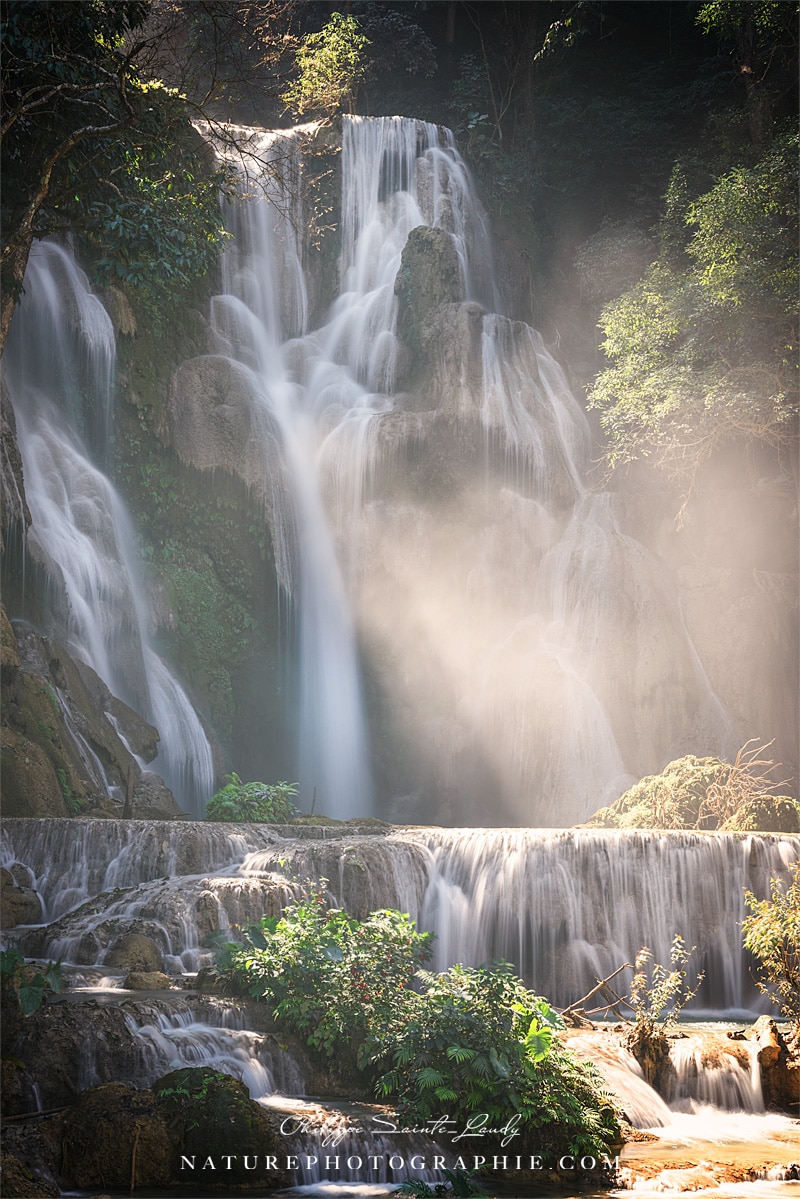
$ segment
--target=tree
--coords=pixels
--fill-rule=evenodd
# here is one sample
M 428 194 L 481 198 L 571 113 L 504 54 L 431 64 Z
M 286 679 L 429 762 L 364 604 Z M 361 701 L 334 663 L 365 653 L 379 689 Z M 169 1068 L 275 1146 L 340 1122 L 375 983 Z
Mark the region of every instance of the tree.
M 779 879 L 771 879 L 769 899 L 759 900 L 749 890 L 745 894 L 745 902 L 749 912 L 742 924 L 744 946 L 757 960 L 763 977 L 757 980 L 757 985 L 779 1008 L 782 1014 L 792 1025 L 795 1037 L 800 1039 L 800 862 L 792 866 L 789 886 L 785 888 Z
M 720 176 L 709 190 L 691 200 L 683 196 L 684 245 L 676 245 L 675 179 L 669 196 L 669 233 L 662 256 L 648 268 L 639 284 L 603 309 L 600 325 L 605 334 L 603 349 L 611 365 L 599 374 L 590 392 L 590 406 L 601 410 L 601 422 L 610 439 L 609 455 L 612 465 L 650 454 L 660 463 L 690 477 L 719 444 L 748 438 L 778 447 L 793 442 L 797 437 L 796 352 L 798 332 L 794 298 L 797 292 L 796 132 L 778 136 L 753 165 L 738 165 Z
M 321 31 L 304 36 L 296 53 L 297 77 L 281 97 L 289 108 L 301 115 L 311 110 L 322 109 L 329 117 L 345 106 L 352 112 L 355 95 L 366 74 L 365 52 L 369 43 L 355 17 L 335 11 Z
M 222 175 L 209 166 L 204 148 L 189 124 L 185 102 L 178 94 L 142 78 L 139 65 L 149 44 L 142 31 L 151 6 L 149 0 L 87 0 L 72 4 L 7 0 L 3 6 L 2 121 L 2 256 L 3 281 L 0 350 L 4 345 L 34 239 L 76 228 L 106 252 L 99 269 L 139 284 L 147 273 L 168 281 L 184 281 L 206 269 L 214 261 L 221 228 L 217 199 Z
M 795 72 L 797 53 L 797 4 L 783 0 L 707 0 L 698 10 L 697 23 L 707 33 L 715 33 L 723 45 L 731 45 L 733 67 L 745 85 L 750 136 L 755 144 L 764 145 L 772 134 L 774 104 L 781 99 L 781 92 L 796 90 Z

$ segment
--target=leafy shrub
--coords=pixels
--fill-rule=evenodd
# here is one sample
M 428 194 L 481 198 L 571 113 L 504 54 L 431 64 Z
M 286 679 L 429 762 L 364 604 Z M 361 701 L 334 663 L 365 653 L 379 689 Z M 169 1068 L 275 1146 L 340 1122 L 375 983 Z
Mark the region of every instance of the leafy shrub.
M 419 933 L 409 916 L 393 910 L 374 911 L 362 922 L 342 911 L 329 909 L 325 895 L 319 889 L 310 889 L 302 900 L 288 907 L 282 917 L 264 917 L 259 926 L 245 933 L 247 945 L 228 948 L 228 963 L 234 979 L 249 993 L 273 1006 L 275 1016 L 292 1030 L 306 1036 L 308 1046 L 328 1065 L 335 1054 L 355 1052 L 358 1068 L 365 1068 L 371 1047 L 366 1042 L 391 1021 L 404 991 L 408 988 L 417 967 L 430 957 L 431 933 Z
M 791 883 L 785 890 L 778 879 L 771 879 L 769 899 L 759 900 L 749 891 L 744 894 L 749 913 L 742 924 L 744 945 L 757 959 L 764 978 L 757 980 L 757 985 L 780 1009 L 782 1015 L 792 1024 L 795 1037 L 800 1039 L 800 863 L 795 863 L 791 869 Z
M 765 754 L 773 742 L 761 745 L 751 740 L 740 748 L 733 763 L 725 762 L 718 758 L 689 755 L 669 763 L 660 774 L 644 777 L 613 803 L 595 813 L 587 823 L 590 827 L 726 829 L 732 831 L 799 831 L 797 804 L 788 797 L 776 794 L 788 781 L 773 777 L 781 766 Z
M 0 951 L 0 978 L 4 991 L 7 987 L 14 993 L 23 1016 L 31 1016 L 42 1006 L 48 993 L 58 994 L 62 991 L 61 962 L 47 962 L 41 972 L 33 966 L 26 964 L 24 957 L 16 948 Z
M 362 1079 L 373 1079 L 379 1097 L 394 1101 L 403 1119 L 422 1122 L 445 1113 L 457 1121 L 480 1117 L 488 1128 L 504 1127 L 510 1121 L 535 1139 L 535 1149 L 595 1155 L 605 1153 L 619 1133 L 616 1111 L 596 1071 L 562 1048 L 554 1034 L 562 1022 L 545 1000 L 531 993 L 505 962 L 482 968 L 455 966 L 440 975 L 419 969 L 430 956 L 432 933 L 419 933 L 409 916 L 393 910 L 375 911 L 362 921 L 330 908 L 322 890 L 312 888 L 279 918 L 265 918 L 245 935 L 245 944 L 226 946 L 219 965 L 250 995 L 269 1003 L 276 1019 L 305 1037 L 314 1057 L 346 1079 L 356 1065 Z M 451 1180 L 454 1193 L 467 1194 Z
M 672 942 L 669 966 L 654 962 L 652 952 L 644 946 L 635 957 L 635 972 L 628 995 L 634 1018 L 633 1025 L 626 1037 L 627 1047 L 641 1065 L 647 1081 L 656 1086 L 659 1073 L 669 1055 L 667 1033 L 675 1025 L 682 1010 L 696 994 L 704 978 L 704 971 L 697 975 L 693 986 L 689 986 L 687 965 L 693 949 L 688 951 L 681 935 L 675 934 Z
M 227 774 L 228 783 L 211 797 L 206 806 L 205 819 L 213 821 L 242 822 L 288 823 L 298 813 L 291 800 L 297 795 L 297 785 L 283 781 L 273 784 L 257 782 L 243 783 L 236 773 Z
M 536 1147 L 594 1155 L 604 1154 L 618 1129 L 613 1105 L 593 1068 L 575 1059 L 556 1039 L 553 1030 L 564 1025 L 545 1000 L 529 991 L 506 962 L 490 967 L 473 968 L 457 965 L 439 975 L 419 973 L 423 993 L 407 993 L 402 1019 L 384 1032 L 382 1047 L 375 1049 L 394 1063 L 378 1082 L 380 1096 L 395 1099 L 402 1118 L 419 1122 L 440 1116 L 443 1111 L 463 1124 L 470 1118 L 486 1118 L 486 1127 L 502 1127 L 516 1115 L 521 1131 L 535 1133 Z

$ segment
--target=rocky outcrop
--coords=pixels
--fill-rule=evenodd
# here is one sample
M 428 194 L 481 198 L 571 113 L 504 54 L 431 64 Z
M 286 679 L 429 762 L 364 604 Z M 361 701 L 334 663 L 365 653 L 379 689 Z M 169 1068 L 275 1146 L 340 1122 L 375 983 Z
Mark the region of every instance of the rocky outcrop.
M 797 1116 L 800 1112 L 800 1053 L 797 1046 L 791 1047 L 783 1033 L 774 1020 L 765 1015 L 760 1017 L 746 1034 L 747 1039 L 757 1045 L 757 1057 L 760 1070 L 763 1096 L 766 1107 L 785 1111 Z
M 14 525 L 25 531 L 32 521 L 25 496 L 22 461 L 17 441 L 15 415 L 7 391 L 4 378 L 0 383 L 0 509 L 3 514 L 3 529 L 0 529 L 0 550 L 5 549 L 4 536 L 5 528 Z
M 441 228 L 419 226 L 411 231 L 402 252 L 401 263 L 395 282 L 395 293 L 399 300 L 398 323 L 398 334 L 406 343 L 415 358 L 426 357 L 427 330 L 434 315 L 441 306 L 462 302 L 465 298 L 464 273 L 453 236 Z
M 180 807 L 169 789 L 158 774 L 148 771 L 143 771 L 134 785 L 130 811 L 125 813 L 135 819 L 146 820 L 161 820 L 188 819 L 187 815 Z
M 176 819 L 184 815 L 159 776 L 142 772 L 137 759 L 152 760 L 158 752 L 159 735 L 156 729 L 112 693 L 90 666 L 73 658 L 63 647 L 39 634 L 24 621 L 9 622 L 2 612 L 3 711 L 2 746 L 4 809 L 5 817 L 61 817 L 82 814 L 105 817 L 121 816 L 127 799 L 126 815 L 157 819 Z M 117 801 L 108 793 L 116 787 Z
M 95 1083 L 134 1076 L 140 1057 L 140 1048 L 135 1045 L 123 1011 L 119 1007 L 64 1002 L 46 1003 L 30 1017 L 23 1017 L 13 995 L 4 993 L 3 1014 L 4 1053 L 23 1065 L 25 1073 L 16 1089 L 21 1111 L 56 1108 L 73 1103 L 82 1089 Z M 35 1083 L 38 1102 L 30 1103 L 29 1095 L 31 1083 Z M 6 1115 L 18 1113 L 4 1109 Z
M 18 863 L 13 865 L 10 869 L 0 868 L 0 928 L 6 929 L 22 924 L 34 924 L 42 919 L 42 906 L 40 898 L 31 885 L 33 880 L 30 871 L 24 866 Z
M 208 1183 L 208 1176 L 201 1173 L 203 1163 L 210 1157 L 219 1172 L 225 1167 L 225 1191 L 273 1188 L 292 1183 L 285 1169 L 270 1169 L 269 1154 L 285 1159 L 286 1147 L 278 1130 L 278 1119 L 248 1097 L 246 1086 L 231 1077 L 205 1067 L 180 1069 L 161 1078 L 151 1090 L 136 1091 L 117 1083 L 88 1089 L 63 1119 L 62 1142 L 62 1181 L 73 1187 L 144 1188 L 184 1187 L 193 1194 Z M 244 1157 L 257 1164 L 255 1169 L 245 1169 Z M 223 1166 L 222 1155 L 230 1155 L 230 1169 Z

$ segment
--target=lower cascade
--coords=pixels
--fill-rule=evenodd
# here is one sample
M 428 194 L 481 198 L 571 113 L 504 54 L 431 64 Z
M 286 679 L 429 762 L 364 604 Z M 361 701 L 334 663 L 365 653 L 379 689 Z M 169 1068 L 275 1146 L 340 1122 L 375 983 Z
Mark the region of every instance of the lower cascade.
M 309 881 L 324 879 L 335 901 L 359 916 L 383 906 L 400 907 L 437 934 L 435 967 L 508 957 L 533 987 L 561 1006 L 575 1001 L 646 942 L 659 957 L 680 930 L 708 975 L 691 1016 L 749 1018 L 760 1005 L 737 941 L 743 889 L 766 895 L 771 876 L 784 876 L 800 855 L 796 836 L 592 830 L 451 830 L 403 828 L 367 836 L 332 827 L 313 830 L 323 837 L 291 837 L 289 828 L 183 822 L 10 820 L 6 823 L 1 862 L 40 897 L 44 922 L 8 930 L 7 940 L 33 958 L 60 958 L 69 992 L 50 1006 L 50 1044 L 26 1051 L 35 1064 L 44 1052 L 52 1062 L 29 1104 L 44 1111 L 65 1101 L 65 1095 L 110 1082 L 145 1089 L 187 1067 L 207 1067 L 239 1080 L 280 1129 L 278 1151 L 239 1161 L 237 1168 L 265 1170 L 321 1195 L 332 1186 L 367 1192 L 417 1178 L 435 1185 L 456 1164 L 490 1169 L 477 1142 L 457 1146 L 443 1134 L 405 1131 L 389 1109 L 319 1097 L 319 1078 L 299 1041 L 276 1034 L 265 1006 L 192 990 L 196 972 L 213 962 L 213 943 L 231 928 L 280 911 Z M 632 1127 L 654 1133 L 667 1144 L 732 1136 L 766 1139 L 772 1162 L 774 1144 L 792 1145 L 791 1123 L 765 1112 L 758 1043 L 689 1027 L 672 1038 L 660 1095 L 645 1081 L 641 1067 L 610 1029 L 562 1033 L 575 1055 L 594 1063 Z M 200 1190 L 224 1158 L 188 1150 L 180 1162 Z M 545 1166 L 535 1154 L 522 1157 L 512 1142 L 503 1150 L 504 1170 L 533 1176 Z M 169 975 L 174 989 L 142 993 L 156 970 Z M 638 1187 L 635 1160 L 618 1173 Z
M 1 857 L 6 869 L 23 866 L 41 900 L 45 924 L 11 930 L 7 936 L 32 956 L 60 958 L 71 966 L 114 974 L 108 966 L 125 934 L 139 932 L 150 940 L 155 954 L 173 973 L 191 973 L 210 961 L 209 936 L 280 911 L 305 882 L 324 879 L 336 901 L 356 917 L 381 908 L 399 908 L 436 935 L 434 966 L 440 971 L 457 962 L 475 965 L 501 958 L 510 961 L 532 987 L 560 1006 L 569 1005 L 647 944 L 657 960 L 668 962 L 671 940 L 677 932 L 694 951 L 693 968 L 707 975 L 694 1007 L 719 1014 L 760 1008 L 739 935 L 746 889 L 763 898 L 773 877 L 784 877 L 800 856 L 800 841 L 791 835 L 593 830 L 478 830 L 398 829 L 386 835 L 351 836 L 343 829 L 326 840 L 292 838 L 269 826 L 125 821 L 38 821 L 7 821 Z

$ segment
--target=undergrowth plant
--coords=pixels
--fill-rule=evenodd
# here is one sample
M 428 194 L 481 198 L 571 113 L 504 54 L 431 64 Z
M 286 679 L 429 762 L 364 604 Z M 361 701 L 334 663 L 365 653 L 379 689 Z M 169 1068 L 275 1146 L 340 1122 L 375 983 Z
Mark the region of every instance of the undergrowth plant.
M 370 1038 L 391 1023 L 417 968 L 431 957 L 432 933 L 420 933 L 409 916 L 393 910 L 374 911 L 362 922 L 339 910 L 330 908 L 322 879 L 319 886 L 309 886 L 304 897 L 288 907 L 281 917 L 267 917 L 244 933 L 245 944 L 227 948 L 227 964 L 235 981 L 252 996 L 269 1004 L 276 1018 L 293 1031 L 304 1036 L 310 1049 L 328 1064 L 336 1054 L 349 1054 L 360 1070 L 366 1067 L 373 1048 Z
M 455 966 L 439 975 L 421 968 L 431 955 L 432 933 L 420 933 L 408 915 L 392 910 L 373 911 L 363 921 L 330 907 L 323 879 L 278 917 L 267 917 L 244 934 L 244 943 L 226 946 L 219 959 L 220 969 L 239 989 L 268 1004 L 278 1024 L 304 1037 L 311 1055 L 342 1084 L 373 1082 L 379 1099 L 395 1104 L 402 1119 L 419 1123 L 447 1115 L 462 1128 L 469 1119 L 490 1131 L 512 1124 L 510 1135 L 527 1138 L 536 1150 L 598 1156 L 607 1152 L 619 1135 L 618 1114 L 597 1072 L 562 1047 L 555 1034 L 562 1023 L 547 1001 L 528 990 L 506 962 L 480 967 Z M 453 1193 L 462 1193 L 451 1179 Z
M 800 861 L 791 866 L 791 879 L 787 888 L 777 878 L 770 881 L 770 893 L 767 899 L 759 900 L 749 891 L 745 891 L 745 902 L 749 912 L 742 923 L 744 946 L 757 960 L 763 977 L 756 979 L 756 986 L 778 1006 L 781 1013 L 791 1024 L 794 1036 L 800 1043 Z
M 206 806 L 205 819 L 210 821 L 289 823 L 298 813 L 292 801 L 297 794 L 297 785 L 283 781 L 273 784 L 258 782 L 244 783 L 234 771 L 226 776 L 227 784 L 210 798 Z
M 629 1002 L 633 1012 L 633 1024 L 626 1037 L 627 1047 L 641 1064 L 647 1081 L 654 1084 L 662 1063 L 668 1055 L 667 1035 L 676 1023 L 683 1008 L 694 998 L 704 978 L 702 970 L 696 975 L 694 984 L 690 985 L 687 965 L 696 947 L 688 950 L 681 935 L 675 934 L 672 941 L 669 965 L 654 962 L 651 950 L 645 946 L 641 948 L 635 959 L 635 971 L 629 993 Z
M 32 964 L 27 964 L 21 952 L 15 948 L 0 951 L 0 979 L 4 990 L 9 989 L 15 996 L 22 1014 L 27 1017 L 36 1013 L 44 1002 L 47 994 L 60 994 L 62 989 L 61 962 L 46 962 L 42 969 L 38 969 Z

